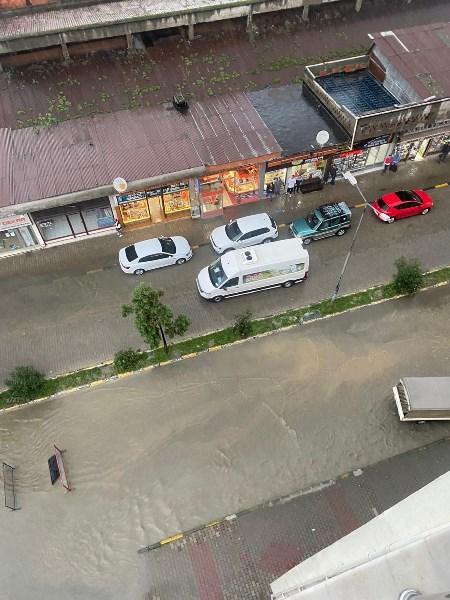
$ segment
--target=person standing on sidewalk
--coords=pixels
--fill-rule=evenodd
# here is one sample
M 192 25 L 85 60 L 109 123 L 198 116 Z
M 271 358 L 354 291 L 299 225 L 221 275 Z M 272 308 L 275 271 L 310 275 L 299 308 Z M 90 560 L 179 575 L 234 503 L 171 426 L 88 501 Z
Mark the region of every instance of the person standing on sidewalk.
M 333 163 L 330 167 L 329 171 L 329 175 L 330 179 L 329 181 L 331 185 L 335 185 L 335 181 L 337 174 L 337 170 Z
M 399 163 L 400 163 L 401 159 L 401 157 L 397 149 L 392 156 L 392 162 L 390 166 L 390 170 L 394 171 L 392 172 L 397 172 Z
M 393 156 L 389 155 L 385 157 L 384 162 L 384 168 L 383 172 L 386 173 L 390 167 L 392 163 L 392 157 Z
M 288 194 L 292 194 L 294 191 L 296 184 L 296 180 L 294 177 L 290 176 L 287 181 L 287 192 Z
M 450 151 L 450 140 L 446 141 L 445 141 L 441 149 L 441 151 L 438 158 L 438 162 L 444 162 L 446 159 Z
M 277 176 L 274 181 L 273 184 L 274 195 L 278 198 L 281 193 L 281 192 L 283 185 L 281 179 Z

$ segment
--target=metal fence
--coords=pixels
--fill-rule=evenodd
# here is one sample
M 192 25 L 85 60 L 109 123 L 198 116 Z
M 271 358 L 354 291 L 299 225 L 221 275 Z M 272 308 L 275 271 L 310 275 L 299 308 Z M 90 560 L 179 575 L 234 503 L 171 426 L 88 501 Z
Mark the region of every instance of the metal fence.
M 15 468 L 7 463 L 3 462 L 3 479 L 4 489 L 5 507 L 15 511 L 18 507 L 16 502 L 15 485 L 14 474 Z

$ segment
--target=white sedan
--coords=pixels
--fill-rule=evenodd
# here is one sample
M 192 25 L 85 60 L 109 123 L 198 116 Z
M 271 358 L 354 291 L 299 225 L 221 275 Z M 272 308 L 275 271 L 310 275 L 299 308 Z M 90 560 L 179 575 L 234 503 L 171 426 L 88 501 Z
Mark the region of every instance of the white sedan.
M 166 237 L 155 238 L 139 242 L 121 249 L 119 252 L 119 261 L 121 269 L 126 273 L 130 274 L 141 275 L 146 271 L 176 264 L 183 264 L 192 258 L 192 250 L 188 242 L 184 237 L 178 236 Z

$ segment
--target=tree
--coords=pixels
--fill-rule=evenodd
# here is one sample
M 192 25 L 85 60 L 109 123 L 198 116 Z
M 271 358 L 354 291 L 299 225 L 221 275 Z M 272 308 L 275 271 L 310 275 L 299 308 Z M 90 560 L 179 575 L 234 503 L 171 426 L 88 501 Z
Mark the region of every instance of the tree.
M 393 279 L 393 285 L 396 292 L 403 294 L 413 294 L 422 286 L 423 280 L 422 270 L 420 265 L 417 260 L 412 260 L 408 261 L 405 257 L 400 257 L 396 262 L 397 271 Z
M 190 324 L 190 321 L 187 316 L 181 314 L 174 318 L 173 312 L 160 301 L 164 293 L 159 290 L 154 290 L 149 284 L 141 283 L 136 286 L 133 292 L 130 304 L 122 305 L 122 316 L 125 317 L 133 313 L 135 325 L 138 331 L 147 344 L 153 349 L 158 348 L 162 340 L 166 354 L 168 351 L 167 337 L 171 339 L 176 335 L 183 335 L 187 330 Z

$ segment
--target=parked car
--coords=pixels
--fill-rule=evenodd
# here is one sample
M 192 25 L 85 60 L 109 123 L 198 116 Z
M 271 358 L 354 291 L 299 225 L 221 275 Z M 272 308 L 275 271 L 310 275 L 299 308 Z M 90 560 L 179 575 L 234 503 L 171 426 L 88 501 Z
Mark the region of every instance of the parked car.
M 192 250 L 188 242 L 184 237 L 178 236 L 166 237 L 155 238 L 139 242 L 123 248 L 119 252 L 119 261 L 121 268 L 125 273 L 141 275 L 146 271 L 175 264 L 183 264 L 192 258 Z
M 211 243 L 215 251 L 220 254 L 235 249 L 273 241 L 278 237 L 278 229 L 274 220 L 266 213 L 263 213 L 254 215 L 243 217 L 230 221 L 227 225 L 219 227 L 213 230 L 210 236 Z
M 301 238 L 304 245 L 309 244 L 312 240 L 316 240 L 334 235 L 341 236 L 345 234 L 347 229 L 351 227 L 351 211 L 345 202 L 333 203 L 320 206 L 305 218 L 295 220 L 290 226 L 291 233 L 296 237 Z
M 374 212 L 378 218 L 384 222 L 391 223 L 398 219 L 409 217 L 421 214 L 427 214 L 433 206 L 433 199 L 427 193 L 420 189 L 414 189 L 412 190 L 403 190 L 386 194 L 374 201 L 371 205 Z

